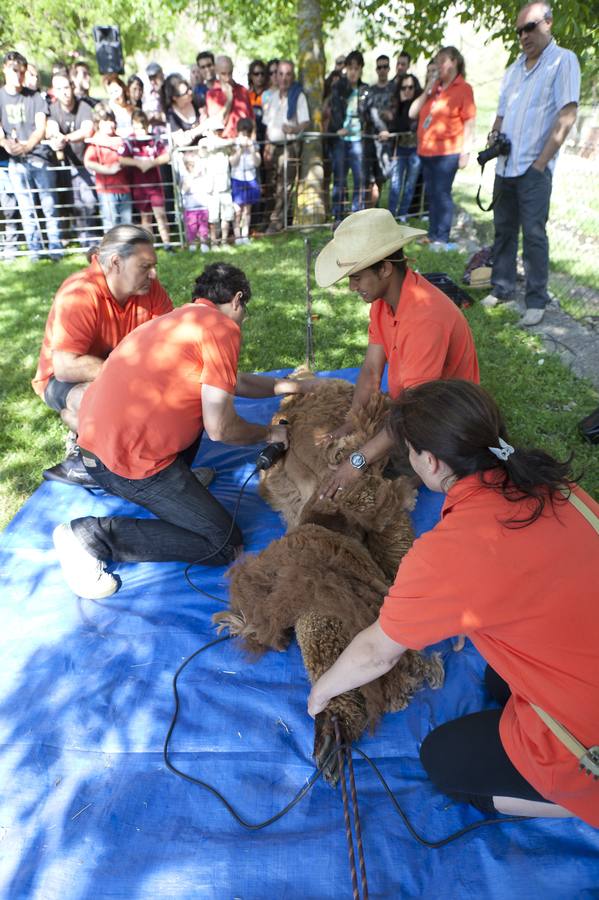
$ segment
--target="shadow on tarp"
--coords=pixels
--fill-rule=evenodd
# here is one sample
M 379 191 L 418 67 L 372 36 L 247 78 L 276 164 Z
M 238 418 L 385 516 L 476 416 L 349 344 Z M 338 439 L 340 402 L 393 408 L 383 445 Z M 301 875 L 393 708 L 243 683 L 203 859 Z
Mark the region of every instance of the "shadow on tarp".
M 48 482 L 38 489 L 4 533 L 0 558 L 3 605 L 0 705 L 0 897 L 54 900 L 221 898 L 317 900 L 352 896 L 340 793 L 321 783 L 281 821 L 261 832 L 242 829 L 211 794 L 168 773 L 162 760 L 162 747 L 173 709 L 171 677 L 182 660 L 215 636 L 209 617 L 221 604 L 193 591 L 183 579 L 183 564 L 119 564 L 122 588 L 101 604 L 75 598 L 62 581 L 50 538 L 54 525 L 79 515 L 140 510 L 115 497 Z M 256 663 L 245 659 L 235 641 L 213 647 L 193 660 L 180 679 L 181 715 L 172 742 L 172 760 L 185 771 L 216 786 L 251 823 L 267 819 L 287 803 L 312 775 L 312 725 L 305 708 L 309 687 L 295 642 L 286 653 L 269 653 Z M 414 843 L 366 763 L 355 760 L 370 897 L 536 897 L 596 897 L 599 833 L 577 821 L 494 825 L 436 852 Z M 460 655 L 443 642 L 447 684 L 442 691 L 423 690 L 404 713 L 386 716 L 376 735 L 364 737 L 359 746 L 374 759 L 418 830 L 435 840 L 481 817 L 475 810 L 452 803 L 429 785 L 418 760 L 418 746 L 433 726 L 486 705 L 481 679 L 484 663 L 471 645 Z M 251 470 L 257 448 L 231 448 L 205 441 L 198 458 L 217 467 L 214 492 L 232 511 L 239 487 Z M 284 531 L 280 518 L 259 499 L 253 479 L 242 501 L 239 519 L 249 552 L 259 550 Z M 438 516 L 441 498 L 423 490 L 414 517 L 418 533 L 431 527 Z M 195 569 L 195 582 L 226 601 L 227 591 L 223 569 Z M 266 422 L 278 405 L 276 400 L 238 402 L 243 416 Z M 354 380 L 355 369 L 342 373 Z

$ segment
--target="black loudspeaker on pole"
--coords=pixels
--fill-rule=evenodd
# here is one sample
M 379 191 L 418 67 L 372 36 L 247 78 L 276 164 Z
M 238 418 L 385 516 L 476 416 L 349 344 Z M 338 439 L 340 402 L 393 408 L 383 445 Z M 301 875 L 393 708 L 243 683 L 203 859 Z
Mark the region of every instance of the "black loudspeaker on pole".
M 122 48 L 119 29 L 117 26 L 109 26 L 97 25 L 93 27 L 92 31 L 96 49 L 96 58 L 100 74 L 104 75 L 113 73 L 120 74 L 124 74 L 124 64 Z

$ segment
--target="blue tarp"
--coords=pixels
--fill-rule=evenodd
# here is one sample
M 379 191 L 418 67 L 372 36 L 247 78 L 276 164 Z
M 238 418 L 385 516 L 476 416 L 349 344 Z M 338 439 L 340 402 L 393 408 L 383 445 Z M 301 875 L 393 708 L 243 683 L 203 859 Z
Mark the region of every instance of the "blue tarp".
M 50 537 L 54 526 L 81 514 L 141 511 L 116 497 L 49 482 L 38 489 L 4 533 L 0 557 L 3 616 L 3 645 L 0 663 L 0 897 L 52 900 L 221 898 L 319 900 L 352 896 L 340 792 L 321 782 L 280 822 L 255 833 L 241 828 L 211 794 L 170 774 L 163 763 L 162 748 L 173 710 L 172 675 L 183 660 L 215 636 L 210 617 L 222 605 L 195 592 L 185 583 L 182 564 L 119 564 L 122 589 L 102 603 L 76 599 L 63 582 Z M 172 740 L 172 759 L 178 766 L 222 791 L 242 816 L 253 822 L 265 820 L 286 804 L 312 775 L 313 725 L 305 710 L 309 687 L 297 646 L 248 662 L 235 641 L 227 641 L 197 656 L 181 676 L 181 715 Z M 426 849 L 410 837 L 368 765 L 356 756 L 355 767 L 371 898 L 582 898 L 599 897 L 599 832 L 576 820 L 539 820 L 486 827 L 440 850 Z M 365 736 L 359 746 L 374 759 L 418 831 L 435 840 L 483 816 L 438 794 L 427 781 L 418 759 L 419 742 L 439 723 L 489 705 L 480 682 L 484 663 L 471 644 L 459 655 L 445 641 L 446 687 L 420 692 L 405 712 L 386 716 L 375 736 Z M 199 459 L 218 468 L 213 491 L 232 511 L 240 485 L 251 470 L 256 448 L 229 448 L 205 441 Z M 259 499 L 253 479 L 241 503 L 239 520 L 249 551 L 258 551 L 283 532 L 282 520 Z M 413 518 L 418 532 L 433 526 L 442 498 L 423 489 Z M 222 569 L 197 568 L 194 577 L 207 590 L 227 600 Z M 277 401 L 239 401 L 242 416 L 267 422 Z M 342 374 L 355 379 L 355 369 Z

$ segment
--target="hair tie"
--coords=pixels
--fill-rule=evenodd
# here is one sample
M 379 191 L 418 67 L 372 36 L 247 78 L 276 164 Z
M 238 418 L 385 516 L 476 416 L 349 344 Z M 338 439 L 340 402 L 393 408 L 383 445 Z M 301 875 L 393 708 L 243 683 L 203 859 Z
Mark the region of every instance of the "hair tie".
M 505 462 L 515 452 L 513 447 L 499 436 L 499 447 L 488 447 L 489 451 L 495 455 L 499 459 Z

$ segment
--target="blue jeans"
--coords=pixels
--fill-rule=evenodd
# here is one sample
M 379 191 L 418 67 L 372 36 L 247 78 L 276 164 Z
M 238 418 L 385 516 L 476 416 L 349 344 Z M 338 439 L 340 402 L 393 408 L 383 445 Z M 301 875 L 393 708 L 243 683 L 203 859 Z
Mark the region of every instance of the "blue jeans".
M 353 191 L 351 209 L 352 213 L 364 207 L 364 189 L 363 150 L 361 141 L 346 141 L 342 138 L 336 138 L 332 147 L 333 186 L 332 205 L 332 214 L 335 221 L 341 220 L 343 214 L 348 172 L 351 170 L 353 178 Z
M 459 154 L 451 154 L 442 156 L 420 157 L 423 176 L 429 208 L 429 224 L 428 235 L 431 241 L 448 242 L 452 223 L 454 207 L 451 192 L 454 179 L 458 168 Z
M 493 252 L 492 293 L 502 299 L 507 299 L 514 293 L 516 282 L 516 265 L 519 230 L 521 226 L 523 238 L 523 259 L 526 277 L 525 303 L 528 308 L 544 309 L 549 299 L 547 289 L 549 266 L 549 250 L 546 230 L 552 186 L 552 176 L 548 168 L 542 173 L 531 166 L 522 176 L 504 178 L 496 175 L 494 189 L 495 205 L 493 209 L 495 236 Z
M 0 165 L 0 220 L 3 226 L 1 240 L 1 248 L 6 257 L 12 256 L 17 253 L 18 225 L 18 215 L 17 202 L 8 173 L 8 165 Z
M 56 185 L 56 172 L 50 169 L 44 160 L 22 160 L 10 158 L 8 168 L 10 181 L 17 200 L 28 250 L 38 255 L 42 249 L 42 236 L 35 205 L 37 192 L 44 217 L 50 250 L 62 250 L 59 222 L 56 213 L 55 189 Z
M 415 148 L 403 147 L 398 147 L 392 163 L 388 204 L 388 208 L 395 217 L 399 201 L 399 216 L 406 216 L 409 211 L 412 201 L 415 188 L 421 168 L 421 162 Z
M 105 232 L 117 225 L 124 224 L 132 224 L 133 210 L 131 193 L 104 193 L 99 192 L 98 196 L 102 221 L 102 226 Z
M 83 449 L 82 454 L 87 471 L 97 483 L 112 493 L 147 509 L 158 518 L 140 518 L 113 516 L 97 518 L 89 516 L 73 520 L 71 526 L 74 533 L 88 551 L 98 559 L 129 562 L 150 561 L 173 561 L 194 562 L 216 550 L 224 543 L 231 525 L 231 516 L 206 488 L 197 481 L 190 468 L 199 444 L 199 439 L 164 469 L 154 475 L 140 479 L 127 479 L 112 472 L 99 460 Z M 236 549 L 242 545 L 242 534 L 236 525 L 228 541 L 218 554 L 206 560 L 206 565 L 224 565 L 232 562 Z M 96 465 L 89 465 L 85 459 L 93 461 Z

